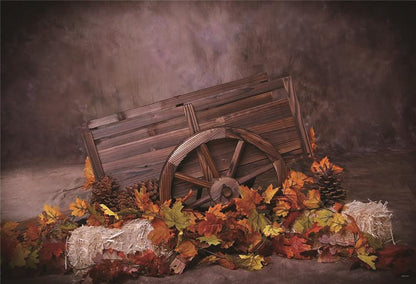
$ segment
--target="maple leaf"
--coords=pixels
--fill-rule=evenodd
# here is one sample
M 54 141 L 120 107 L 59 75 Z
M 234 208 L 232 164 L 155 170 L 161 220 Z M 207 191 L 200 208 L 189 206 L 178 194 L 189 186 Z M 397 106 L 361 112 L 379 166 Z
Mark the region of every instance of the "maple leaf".
M 259 214 L 256 209 L 253 209 L 248 217 L 248 222 L 253 228 L 253 230 L 258 231 L 262 231 L 266 226 L 270 224 L 270 221 L 265 217 L 264 213 L 261 213 Z
M 305 233 L 304 232 L 305 237 L 309 237 L 310 234 L 315 233 L 316 233 L 322 230 L 323 228 L 324 227 L 320 226 L 315 222 L 309 229 L 307 229 Z
M 315 220 L 318 224 L 319 225 L 324 227 L 330 225 L 333 217 L 333 212 L 327 209 L 323 209 L 316 211 L 315 214 L 316 215 Z
M 148 239 L 150 239 L 154 245 L 160 245 L 163 243 L 168 243 L 169 240 L 173 238 L 174 235 L 173 235 L 171 231 L 163 220 L 159 218 L 154 218 L 151 223 L 154 229 L 148 234 Z
M 309 135 L 311 147 L 313 153 L 315 153 L 317 149 L 316 139 L 315 132 L 313 127 L 312 126 L 309 130 Z
M 212 214 L 218 218 L 222 220 L 226 220 L 226 215 L 220 211 L 225 207 L 225 206 L 220 203 L 219 203 L 212 207 L 210 206 L 207 212 L 208 213 Z
M 330 231 L 334 232 L 335 233 L 339 232 L 342 228 L 346 221 L 342 214 L 338 213 L 334 213 L 333 216 L 333 217 L 330 221 Z
M 206 213 L 206 220 L 204 220 L 199 223 L 198 222 L 197 230 L 200 235 L 202 235 L 209 236 L 217 233 L 221 231 L 223 226 L 223 220 L 218 218 L 213 214 L 209 213 Z
M 309 190 L 307 194 L 307 198 L 303 201 L 303 203 L 306 207 L 311 209 L 316 208 L 318 208 L 320 203 L 320 194 L 318 190 Z
M 248 216 L 251 212 L 251 210 L 256 208 L 256 205 L 260 203 L 262 201 L 262 197 L 258 194 L 258 192 L 252 189 L 250 189 L 246 186 L 240 186 L 239 189 L 239 193 L 240 191 L 241 198 L 235 198 L 234 201 L 236 205 L 238 211 L 239 211 L 244 215 Z
M 236 260 L 238 266 L 245 269 L 252 271 L 259 270 L 261 270 L 263 266 L 262 262 L 264 262 L 265 261 L 263 257 L 259 255 L 251 254 L 247 254 L 249 255 L 239 255 L 239 259 Z
M 171 208 L 164 206 L 162 206 L 162 210 L 164 214 L 164 219 L 169 228 L 175 227 L 180 231 L 181 231 L 186 228 L 189 224 L 189 215 L 183 213 L 182 211 L 183 207 L 182 202 L 178 201 L 176 201 Z
M 264 201 L 266 204 L 270 204 L 271 201 L 274 196 L 279 189 L 277 186 L 277 188 L 273 188 L 272 184 L 270 184 L 267 189 L 263 192 L 262 196 Z
M 248 245 L 248 249 L 243 249 L 243 246 L 242 249 L 243 251 L 247 251 L 252 252 L 256 250 L 262 242 L 263 240 L 263 238 L 260 232 L 254 232 L 247 235 L 246 236 L 246 245 Z
M 293 224 L 293 228 L 295 232 L 301 234 L 307 230 L 312 226 L 313 222 L 313 221 L 310 217 L 308 212 L 304 212 L 300 217 L 296 218 L 296 219 Z
M 119 220 L 119 218 L 118 214 L 114 212 L 105 205 L 104 204 L 100 204 L 100 206 L 102 209 L 105 215 L 112 216 L 114 216 L 116 220 Z
M 189 241 L 185 241 L 178 246 L 175 250 L 175 251 L 179 253 L 179 257 L 186 259 L 191 259 L 195 256 L 196 256 L 198 252 L 195 246 L 192 242 L 188 240 Z
M 56 205 L 53 207 L 47 204 L 44 204 L 43 209 L 43 211 L 39 216 L 41 224 L 50 224 L 55 223 L 61 218 L 62 214 Z
M 87 213 L 87 205 L 86 201 L 81 199 L 77 197 L 75 201 L 69 205 L 69 209 L 72 210 L 71 215 L 78 217 L 81 217 Z
M 290 209 L 290 205 L 289 203 L 285 201 L 279 200 L 275 207 L 274 206 L 273 210 L 278 217 L 284 217 L 288 215 Z
M 36 269 L 37 265 L 39 262 L 39 257 L 38 253 L 39 249 L 35 249 L 37 250 L 33 250 L 26 259 L 26 266 L 29 268 Z
M 40 229 L 39 227 L 32 223 L 29 223 L 27 226 L 27 228 L 24 234 L 27 240 L 28 239 L 30 241 L 36 241 L 39 239 Z
M 302 189 L 305 183 L 309 183 L 313 182 L 313 179 L 312 178 L 305 175 L 304 173 L 291 170 L 289 173 L 287 180 L 289 181 L 290 186 L 298 189 Z
M 210 245 L 217 245 L 221 243 L 223 241 L 217 237 L 218 236 L 211 234 L 213 235 L 198 237 L 197 239 L 202 242 L 204 242 Z
M 22 245 L 21 243 L 18 243 L 13 251 L 13 253 L 10 261 L 9 264 L 11 268 L 18 267 L 24 267 L 26 264 L 26 259 L 29 255 L 30 254 L 30 250 Z
M 375 255 L 369 255 L 369 253 L 365 251 L 366 250 L 362 247 L 357 250 L 357 257 L 362 261 L 367 264 L 374 270 L 376 270 L 375 261 L 377 258 L 377 256 Z
M 274 222 L 273 225 L 266 225 L 262 231 L 265 236 L 268 237 L 272 237 L 272 238 L 277 236 L 283 232 L 283 230 L 278 223 Z
M 306 245 L 307 240 L 303 238 L 299 237 L 295 235 L 289 239 L 290 246 L 295 258 L 300 259 L 308 259 L 311 257 L 306 257 L 301 254 L 303 252 L 305 252 L 311 250 L 311 246 L 307 244 Z
M 316 174 L 322 174 L 326 172 L 331 170 L 334 174 L 338 174 L 342 172 L 343 170 L 342 168 L 331 163 L 330 162 L 327 156 L 319 161 L 314 161 L 311 166 L 311 171 Z
M 85 160 L 84 176 L 86 180 L 85 184 L 82 186 L 86 189 L 90 188 L 94 183 L 96 181 L 94 173 L 91 162 L 89 157 L 87 156 Z
M 61 242 L 44 242 L 42 245 L 39 256 L 41 260 L 51 260 L 54 255 L 57 259 L 58 258 L 62 255 L 65 250 L 65 242 L 63 241 Z

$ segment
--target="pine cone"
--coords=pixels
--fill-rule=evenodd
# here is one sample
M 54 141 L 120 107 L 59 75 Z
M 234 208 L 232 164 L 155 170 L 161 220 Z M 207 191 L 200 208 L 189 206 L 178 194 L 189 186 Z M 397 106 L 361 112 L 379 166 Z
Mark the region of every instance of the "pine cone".
M 155 179 L 150 180 L 142 181 L 140 185 L 140 189 L 142 187 L 146 188 L 146 192 L 149 194 L 150 198 L 153 202 L 159 201 L 159 185 L 157 180 Z
M 112 177 L 107 176 L 99 181 L 93 184 L 91 202 L 94 203 L 103 204 L 113 211 L 119 211 L 118 205 L 118 201 L 117 199 L 119 186 L 116 181 Z
M 344 203 L 346 196 L 346 190 L 341 186 L 342 180 L 342 175 L 343 169 L 329 162 L 328 158 L 326 157 L 319 162 L 314 162 L 311 168 L 317 179 L 316 185 L 319 190 L 321 198 L 322 203 L 326 206 L 332 206 L 335 202 Z

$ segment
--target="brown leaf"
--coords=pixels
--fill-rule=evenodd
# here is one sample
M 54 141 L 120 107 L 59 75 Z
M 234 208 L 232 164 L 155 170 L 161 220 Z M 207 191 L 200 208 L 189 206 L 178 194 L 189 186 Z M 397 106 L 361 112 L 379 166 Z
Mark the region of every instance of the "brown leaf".
M 195 256 L 196 256 L 198 252 L 194 244 L 190 241 L 185 241 L 179 246 L 174 250 L 179 253 L 179 257 L 186 259 L 191 259 Z
M 262 200 L 262 198 L 256 190 L 250 189 L 246 186 L 240 186 L 239 190 L 241 195 L 241 198 L 235 198 L 234 200 L 238 211 L 247 216 L 251 213 L 252 209 L 255 209 L 257 204 L 259 204 Z
M 210 213 L 206 213 L 206 220 L 201 221 L 197 226 L 197 230 L 200 235 L 202 235 L 209 236 L 217 233 L 221 231 L 223 226 L 224 221 L 221 219 L 216 217 L 214 214 Z
M 44 261 L 51 260 L 54 255 L 57 259 L 58 258 L 62 255 L 65 250 L 65 242 L 63 241 L 61 242 L 44 242 L 40 251 L 39 255 L 41 260 Z
M 152 222 L 152 225 L 154 229 L 149 233 L 148 237 L 152 242 L 152 243 L 156 245 L 160 245 L 163 243 L 168 243 L 169 240 L 173 238 L 173 236 L 172 231 L 171 231 L 163 220 L 159 218 L 154 218 Z

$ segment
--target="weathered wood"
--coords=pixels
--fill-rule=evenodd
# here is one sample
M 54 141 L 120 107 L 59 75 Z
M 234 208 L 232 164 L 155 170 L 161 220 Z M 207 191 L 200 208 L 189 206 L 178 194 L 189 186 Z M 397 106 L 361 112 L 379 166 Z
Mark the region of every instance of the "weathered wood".
M 105 175 L 104 170 L 103 170 L 99 155 L 95 145 L 93 137 L 91 133 L 88 129 L 83 129 L 81 134 L 84 145 L 85 148 L 90 159 L 92 167 L 93 167 L 94 173 L 97 179 L 102 179 Z
M 180 172 L 175 172 L 174 175 L 174 177 L 193 184 L 199 186 L 206 187 L 210 188 L 209 187 L 213 184 L 209 182 L 204 180 L 198 179 L 194 177 L 190 176 Z
M 241 158 L 241 156 L 244 145 L 245 142 L 242 140 L 238 140 L 238 142 L 232 157 L 229 168 L 226 174 L 227 177 L 232 177 L 234 176 L 237 169 L 238 164 Z

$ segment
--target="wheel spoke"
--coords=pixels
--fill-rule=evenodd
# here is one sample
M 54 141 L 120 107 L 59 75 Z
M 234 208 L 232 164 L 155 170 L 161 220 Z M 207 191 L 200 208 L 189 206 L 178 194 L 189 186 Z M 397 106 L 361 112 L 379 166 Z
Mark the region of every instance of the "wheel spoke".
M 188 205 L 189 207 L 193 208 L 201 205 L 210 201 L 211 199 L 212 198 L 208 195 L 205 196 Z
M 196 185 L 209 188 L 211 187 L 211 183 L 207 181 L 201 180 L 191 176 L 185 174 L 180 172 L 175 172 L 174 177 L 188 182 Z
M 236 147 L 231 160 L 229 168 L 226 174 L 227 177 L 232 177 L 234 176 L 238 166 L 239 161 L 241 157 L 242 151 L 244 146 L 244 142 L 243 140 L 239 140 Z
M 258 176 L 259 175 L 273 168 L 275 166 L 271 163 L 269 164 L 268 164 L 259 168 L 256 170 L 242 177 L 238 178 L 237 179 L 238 183 L 241 184 L 242 184 L 251 179 Z
M 200 147 L 201 152 L 204 157 L 207 164 L 211 171 L 214 178 L 219 178 L 219 173 L 216 167 L 209 150 L 206 144 L 201 144 Z

